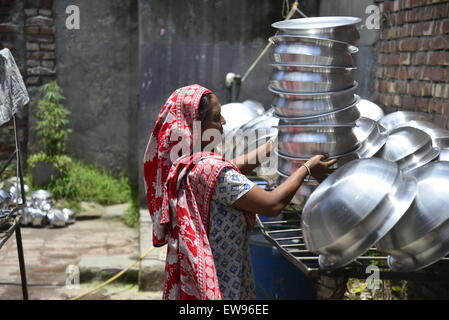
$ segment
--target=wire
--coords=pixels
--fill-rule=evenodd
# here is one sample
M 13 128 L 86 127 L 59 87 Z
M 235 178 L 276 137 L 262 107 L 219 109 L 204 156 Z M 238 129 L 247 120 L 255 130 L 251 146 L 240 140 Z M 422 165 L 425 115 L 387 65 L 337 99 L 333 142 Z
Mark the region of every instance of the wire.
M 256 59 L 246 72 L 242 78 L 241 82 L 243 83 L 265 54 L 270 48 L 272 46 L 272 42 L 268 42 L 268 43 L 261 53 Z M 299 3 L 298 1 L 295 1 L 292 6 L 288 14 L 285 19 L 285 20 L 289 20 L 295 13 L 298 7 Z
M 151 251 L 155 249 L 155 247 L 151 247 L 135 261 L 132 263 L 127 267 L 118 273 L 114 276 L 92 289 L 73 298 L 69 299 L 70 300 L 77 300 L 85 296 L 98 290 L 112 282 L 118 278 L 135 265 L 148 255 Z

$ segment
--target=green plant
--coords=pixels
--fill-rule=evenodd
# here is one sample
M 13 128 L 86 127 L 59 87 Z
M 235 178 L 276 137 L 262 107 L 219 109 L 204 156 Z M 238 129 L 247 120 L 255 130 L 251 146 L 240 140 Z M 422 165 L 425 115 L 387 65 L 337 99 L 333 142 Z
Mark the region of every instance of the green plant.
M 54 168 L 60 173 L 65 174 L 73 162 L 71 158 L 65 155 L 67 142 L 72 130 L 65 127 L 69 122 L 68 118 L 70 111 L 63 106 L 61 102 L 64 98 L 61 89 L 54 80 L 42 86 L 41 89 L 43 96 L 38 102 L 36 117 L 37 143 L 40 149 L 38 153 L 31 155 L 28 160 L 29 167 L 34 168 L 38 162 L 45 162 L 53 164 Z
M 64 199 L 70 202 L 91 201 L 104 205 L 108 205 L 128 202 L 131 198 L 131 188 L 128 180 L 125 176 L 115 177 L 105 170 L 91 165 L 84 164 L 80 161 L 74 161 L 66 174 L 55 179 L 46 187 L 53 195 L 57 199 Z
M 140 212 L 139 211 L 139 196 L 137 188 L 131 188 L 131 202 L 123 217 L 124 220 L 127 225 L 134 228 L 138 225 Z

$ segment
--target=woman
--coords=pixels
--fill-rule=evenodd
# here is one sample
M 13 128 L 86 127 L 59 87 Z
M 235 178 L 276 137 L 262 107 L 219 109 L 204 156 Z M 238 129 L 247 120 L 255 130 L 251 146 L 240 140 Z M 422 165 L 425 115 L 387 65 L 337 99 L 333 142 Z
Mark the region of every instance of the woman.
M 265 191 L 246 178 L 242 173 L 249 172 L 259 165 L 257 150 L 232 161 L 228 161 L 216 153 L 203 151 L 218 143 L 217 135 L 206 135 L 205 133 L 222 132 L 225 120 L 221 115 L 221 106 L 216 96 L 209 90 L 198 85 L 193 85 L 178 89 L 170 96 L 159 115 L 148 144 L 144 161 L 144 174 L 148 206 L 153 222 L 153 244 L 157 247 L 167 244 L 166 275 L 163 299 L 255 299 L 255 290 L 249 253 L 248 236 L 255 220 L 255 213 L 266 216 L 277 216 L 289 203 L 306 176 L 310 174 L 320 181 L 329 173 L 329 168 L 335 161 L 323 162 L 324 156 L 315 156 L 309 160 L 276 189 L 270 192 Z M 272 147 L 270 142 L 261 147 L 268 156 Z M 211 138 L 202 139 L 203 135 Z

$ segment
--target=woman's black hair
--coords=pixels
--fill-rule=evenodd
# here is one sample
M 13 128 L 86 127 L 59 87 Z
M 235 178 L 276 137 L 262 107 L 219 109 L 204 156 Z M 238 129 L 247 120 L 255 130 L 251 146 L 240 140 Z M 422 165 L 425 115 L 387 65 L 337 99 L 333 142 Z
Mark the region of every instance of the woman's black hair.
M 209 119 L 212 108 L 211 107 L 211 93 L 206 93 L 208 94 L 205 94 L 201 97 L 198 109 L 199 119 L 202 123 L 206 123 Z

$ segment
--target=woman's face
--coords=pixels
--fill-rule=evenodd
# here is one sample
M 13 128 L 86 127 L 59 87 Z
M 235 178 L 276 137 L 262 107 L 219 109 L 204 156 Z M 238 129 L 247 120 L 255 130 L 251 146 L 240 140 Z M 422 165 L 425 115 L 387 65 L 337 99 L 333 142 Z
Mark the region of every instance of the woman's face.
M 203 138 L 202 141 L 202 147 L 206 146 L 211 143 L 218 144 L 221 140 L 221 134 L 223 134 L 223 125 L 227 124 L 221 113 L 221 105 L 216 95 L 211 93 L 211 98 L 209 108 L 210 108 L 209 115 L 205 123 L 201 123 L 202 130 L 201 130 Z M 220 133 L 220 141 L 214 141 L 214 137 L 218 135 L 216 133 L 214 136 L 214 131 Z M 213 129 L 213 131 L 206 132 L 206 135 L 204 135 L 205 131 L 209 129 Z M 209 139 L 209 132 L 211 132 L 212 135 Z

